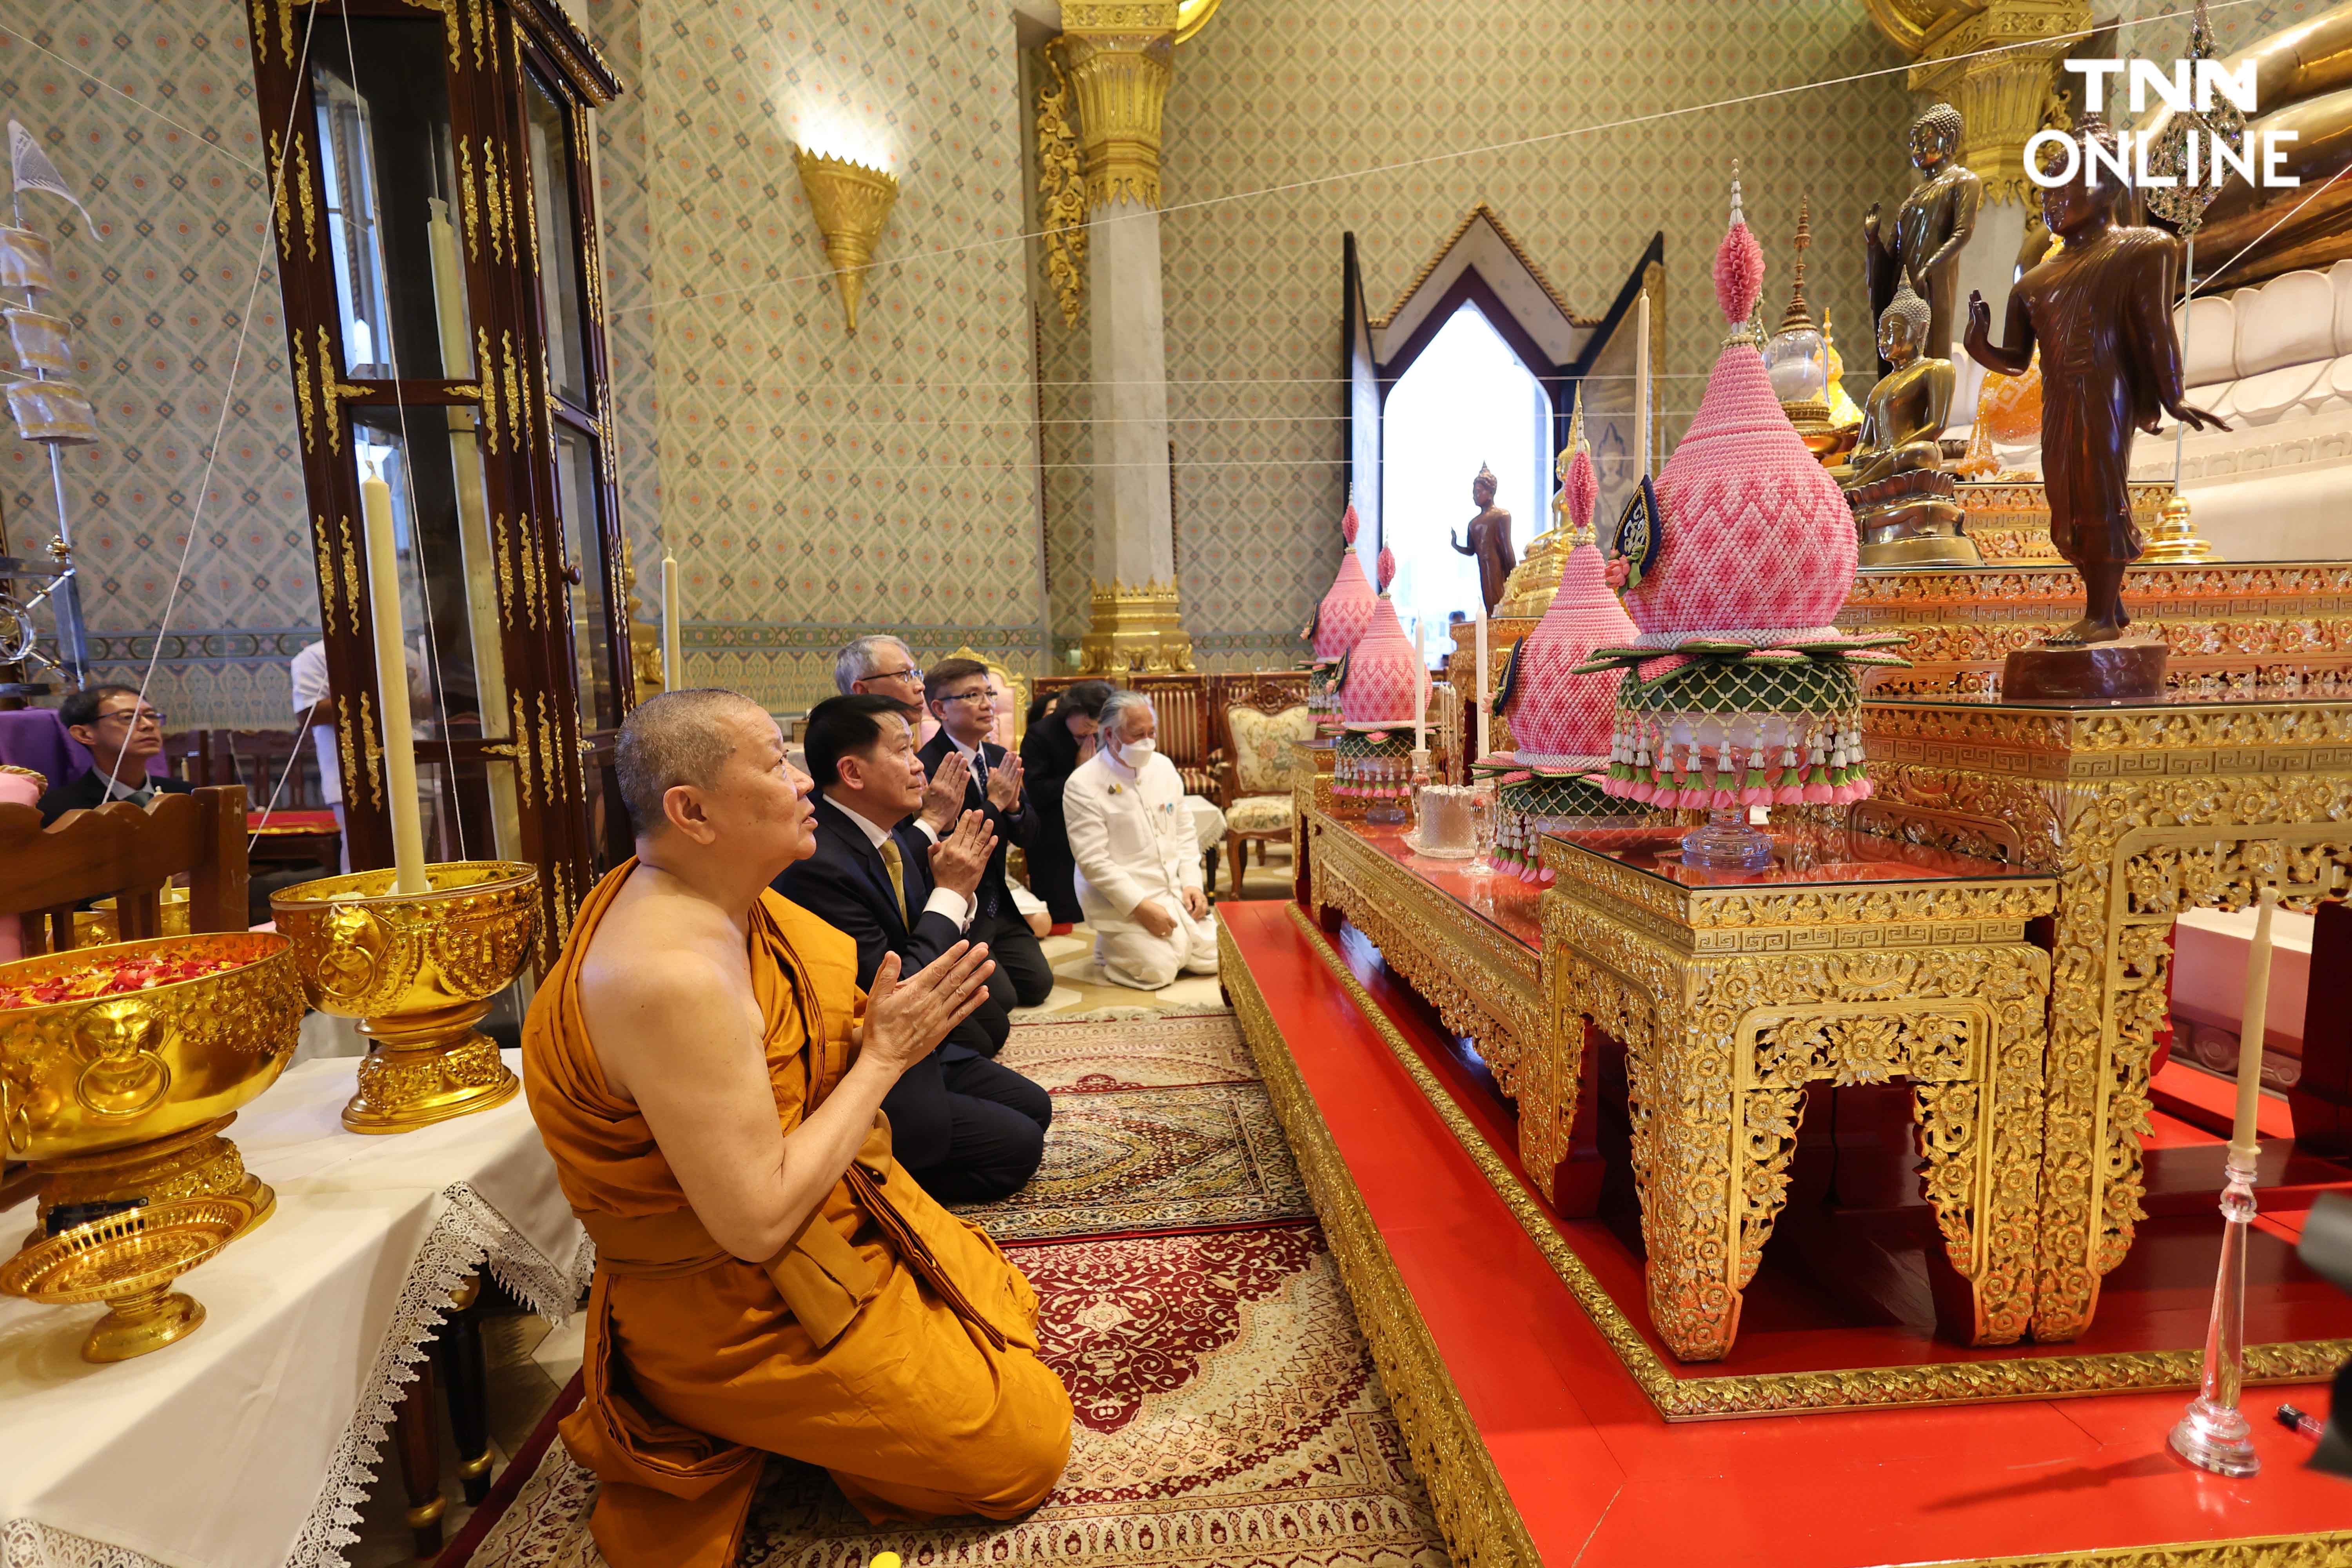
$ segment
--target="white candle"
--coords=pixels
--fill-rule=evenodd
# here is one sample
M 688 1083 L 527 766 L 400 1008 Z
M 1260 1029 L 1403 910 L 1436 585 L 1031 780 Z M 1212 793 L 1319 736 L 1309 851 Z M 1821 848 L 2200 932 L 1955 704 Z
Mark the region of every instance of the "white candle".
M 2267 994 L 2273 953 L 2272 924 L 2278 896 L 2276 888 L 2263 888 L 2260 895 L 2255 932 L 2248 958 L 2242 1006 L 2235 1114 L 2231 1142 L 2231 1163 L 2251 1167 L 2259 1152 L 2257 1122 L 2263 1037 L 2266 1028 Z
M 1645 289 L 1637 298 L 1635 321 L 1636 350 L 1635 373 L 1635 449 L 1638 455 L 1634 478 L 1649 473 L 1652 462 L 1651 443 L 1651 300 Z
M 1488 656 L 1488 624 L 1482 595 L 1476 620 L 1475 641 L 1475 693 L 1476 756 L 1482 759 L 1491 752 Z
M 662 586 L 661 650 L 663 662 L 665 691 L 681 689 L 682 677 L 679 648 L 679 595 L 676 560 L 666 552 L 661 563 Z
M 1415 752 L 1426 751 L 1426 707 L 1429 686 L 1427 674 L 1428 668 L 1425 649 L 1425 626 L 1419 616 L 1414 622 L 1414 644 L 1417 672 L 1415 687 Z
M 369 567 L 370 604 L 374 632 L 376 668 L 395 869 L 394 891 L 404 896 L 430 891 L 422 837 L 405 649 L 400 607 L 399 584 L 391 491 L 373 466 L 361 486 L 363 531 Z

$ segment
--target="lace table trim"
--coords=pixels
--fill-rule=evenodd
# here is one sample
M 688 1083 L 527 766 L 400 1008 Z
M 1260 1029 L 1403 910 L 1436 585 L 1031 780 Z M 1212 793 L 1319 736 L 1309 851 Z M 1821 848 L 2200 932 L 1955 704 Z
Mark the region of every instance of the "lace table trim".
M 549 1260 L 466 1182 L 443 1189 L 444 1206 L 407 1274 L 360 1404 L 331 1460 L 322 1491 L 287 1558 L 286 1568 L 343 1568 L 347 1549 L 357 1542 L 358 1508 L 373 1481 L 404 1384 L 414 1381 L 427 1343 L 447 1314 L 453 1296 L 467 1279 L 486 1266 L 503 1286 L 559 1328 L 566 1321 L 593 1273 L 593 1247 L 584 1233 L 570 1259 Z M 144 1554 L 28 1521 L 16 1519 L 0 1527 L 0 1568 L 164 1568 Z

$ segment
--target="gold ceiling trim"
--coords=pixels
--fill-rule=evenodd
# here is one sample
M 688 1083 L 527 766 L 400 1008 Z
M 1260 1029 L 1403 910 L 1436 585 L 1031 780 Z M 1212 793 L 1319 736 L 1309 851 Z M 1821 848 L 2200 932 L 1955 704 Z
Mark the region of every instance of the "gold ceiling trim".
M 1368 325 L 1372 331 L 1385 331 L 1475 223 L 1483 217 L 1545 295 L 1572 327 L 1590 328 L 1600 326 L 1601 320 L 1578 313 L 1567 304 L 1506 223 L 1490 205 L 1482 200 L 1474 205 L 1428 258 L 1386 312 L 1369 321 Z

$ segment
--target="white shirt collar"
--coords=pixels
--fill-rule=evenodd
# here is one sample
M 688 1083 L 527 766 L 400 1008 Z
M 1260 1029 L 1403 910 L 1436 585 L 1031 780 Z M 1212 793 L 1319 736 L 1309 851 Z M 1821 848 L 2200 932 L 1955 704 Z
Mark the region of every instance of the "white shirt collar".
M 980 746 L 968 746 L 951 733 L 943 730 L 954 749 L 965 758 L 967 763 L 986 767 L 986 759 Z
M 105 796 L 106 800 L 131 799 L 143 791 L 151 795 L 156 790 L 155 781 L 152 775 L 145 775 L 139 786 L 127 786 L 111 777 L 108 778 Z
M 825 800 L 848 818 L 863 831 L 871 845 L 878 849 L 880 846 L 891 837 L 890 832 L 879 826 L 858 812 L 847 806 L 836 798 L 827 795 Z
M 1097 752 L 1115 777 L 1130 780 L 1139 780 L 1140 770 L 1131 767 L 1107 747 L 1098 747 Z

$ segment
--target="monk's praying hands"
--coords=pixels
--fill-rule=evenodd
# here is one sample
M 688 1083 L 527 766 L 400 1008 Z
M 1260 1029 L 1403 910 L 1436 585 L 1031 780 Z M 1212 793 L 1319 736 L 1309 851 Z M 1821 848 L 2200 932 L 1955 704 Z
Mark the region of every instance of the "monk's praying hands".
M 986 945 L 959 942 L 912 976 L 902 979 L 898 954 L 885 955 L 870 989 L 861 1043 L 861 1059 L 871 1058 L 895 1076 L 926 1057 L 956 1025 L 975 1011 L 987 995 L 986 980 L 993 969 Z

